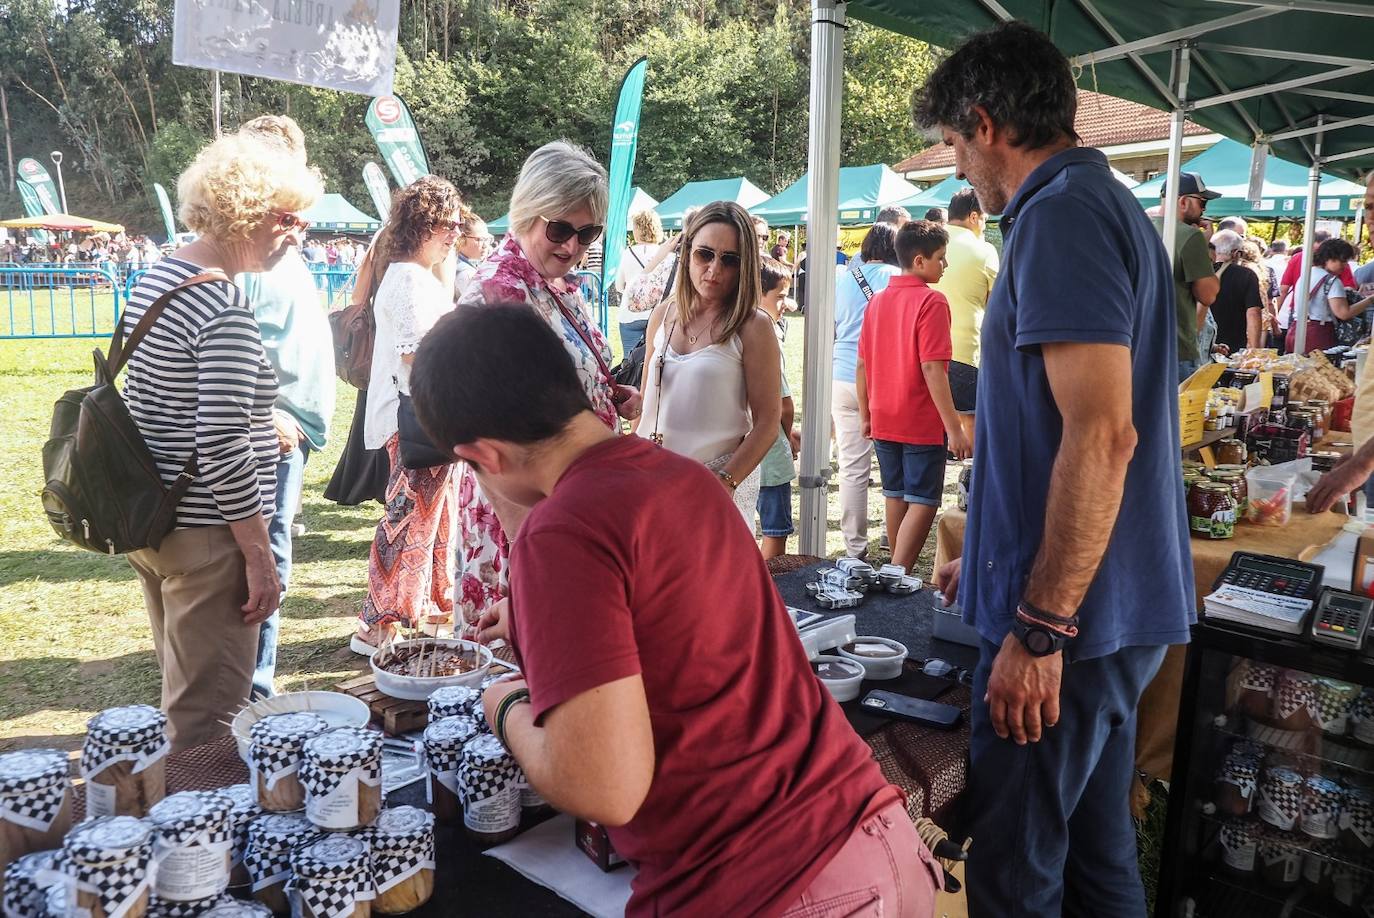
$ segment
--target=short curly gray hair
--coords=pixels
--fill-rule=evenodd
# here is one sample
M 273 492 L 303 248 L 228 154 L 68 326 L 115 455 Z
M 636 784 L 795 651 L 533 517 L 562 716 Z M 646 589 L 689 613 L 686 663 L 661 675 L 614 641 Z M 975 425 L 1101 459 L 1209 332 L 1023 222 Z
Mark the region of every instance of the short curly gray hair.
M 591 212 L 595 223 L 604 223 L 608 205 L 608 183 L 606 171 L 586 149 L 566 141 L 555 141 L 538 148 L 525 160 L 511 197 L 509 215 L 510 230 L 518 236 L 528 232 L 541 217 L 554 218 L 584 205 Z

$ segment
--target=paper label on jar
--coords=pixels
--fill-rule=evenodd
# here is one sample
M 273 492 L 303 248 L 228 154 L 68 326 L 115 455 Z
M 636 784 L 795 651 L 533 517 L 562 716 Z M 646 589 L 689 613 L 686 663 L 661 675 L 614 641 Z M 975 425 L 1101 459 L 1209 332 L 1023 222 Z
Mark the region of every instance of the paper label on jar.
M 344 777 L 333 791 L 323 796 L 308 792 L 306 802 L 306 814 L 310 821 L 317 826 L 328 829 L 351 829 L 360 825 L 359 808 L 359 781 L 356 772 Z
M 1223 859 L 1227 866 L 1238 871 L 1246 873 L 1252 872 L 1255 868 L 1256 846 L 1253 840 L 1233 847 L 1223 846 Z
M 1257 810 L 1262 820 L 1270 824 L 1286 831 L 1293 828 L 1297 820 L 1297 813 L 1288 811 L 1275 804 L 1267 793 L 1262 789 L 1260 793 Z
M 466 801 L 463 817 L 465 827 L 475 832 L 486 834 L 495 834 L 507 831 L 518 827 L 520 820 L 520 799 L 518 787 L 512 783 L 506 790 L 478 800 Z
M 519 795 L 521 808 L 529 808 L 542 807 L 547 805 L 547 801 L 534 789 L 526 782 L 520 788 Z
M 1281 877 L 1276 881 L 1286 884 L 1294 882 L 1298 879 L 1301 868 L 1301 857 L 1296 851 L 1280 848 L 1268 848 L 1262 857 L 1267 868 L 1277 865 L 1282 869 Z
M 182 902 L 217 897 L 227 889 L 229 880 L 228 857 L 232 844 L 228 842 L 209 844 L 196 843 L 182 846 L 168 845 L 159 840 L 154 845 L 153 858 L 155 865 L 155 892 L 159 899 Z
M 116 815 L 117 791 L 115 786 L 88 779 L 85 784 L 86 796 L 86 818 L 92 818 Z
M 1333 811 L 1316 813 L 1304 813 L 1300 822 L 1301 830 L 1310 837 L 1321 839 L 1331 839 L 1336 838 L 1338 833 L 1337 824 L 1338 813 Z

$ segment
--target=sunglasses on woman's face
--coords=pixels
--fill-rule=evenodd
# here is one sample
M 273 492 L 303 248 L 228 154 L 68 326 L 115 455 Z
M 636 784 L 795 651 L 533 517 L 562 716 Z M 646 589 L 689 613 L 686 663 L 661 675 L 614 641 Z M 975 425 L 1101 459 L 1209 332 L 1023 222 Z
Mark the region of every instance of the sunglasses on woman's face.
M 278 219 L 278 226 L 283 229 L 289 231 L 298 229 L 302 232 L 308 231 L 312 224 L 311 221 L 306 220 L 295 213 L 287 212 L 278 212 L 274 214 Z
M 730 269 L 739 269 L 741 262 L 741 258 L 739 254 L 732 252 L 720 252 L 705 246 L 695 246 L 692 250 L 692 255 L 699 265 L 706 267 L 719 260 L 723 268 Z
M 556 245 L 562 244 L 576 236 L 579 245 L 587 246 L 596 241 L 601 235 L 603 231 L 603 226 L 598 224 L 589 224 L 579 228 L 565 221 L 543 218 L 546 224 L 545 236 L 548 241 Z
M 457 233 L 463 231 L 464 225 L 460 220 L 441 220 L 432 222 L 431 226 L 434 232 L 439 233 Z

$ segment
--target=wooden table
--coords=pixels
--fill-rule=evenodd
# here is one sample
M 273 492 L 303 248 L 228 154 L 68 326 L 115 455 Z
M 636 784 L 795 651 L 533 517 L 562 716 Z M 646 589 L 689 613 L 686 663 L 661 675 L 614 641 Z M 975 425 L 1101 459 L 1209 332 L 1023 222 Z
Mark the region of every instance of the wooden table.
M 1326 545 L 1338 534 L 1350 517 L 1338 513 L 1310 514 L 1296 507 L 1290 525 L 1280 528 L 1259 526 L 1243 523 L 1237 525 L 1235 538 L 1227 540 L 1191 539 L 1196 594 L 1199 610 L 1203 598 L 1228 564 L 1234 552 L 1243 551 L 1297 559 L 1313 549 Z M 1167 781 L 1170 773 L 1186 646 L 1178 645 L 1170 648 L 1159 672 L 1142 696 L 1138 710 L 1136 763 L 1140 771 Z M 962 556 L 966 518 L 962 511 L 950 508 L 940 519 L 937 530 L 936 567 Z

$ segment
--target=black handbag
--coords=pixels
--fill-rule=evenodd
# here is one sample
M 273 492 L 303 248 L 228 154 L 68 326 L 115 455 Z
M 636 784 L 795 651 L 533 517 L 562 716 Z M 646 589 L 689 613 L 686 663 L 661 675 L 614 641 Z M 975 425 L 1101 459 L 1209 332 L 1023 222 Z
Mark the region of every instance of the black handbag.
M 410 470 L 421 470 L 450 464 L 456 461 L 456 457 L 451 454 L 446 454 L 434 445 L 420 423 L 416 415 L 411 397 L 404 394 L 399 394 L 398 413 L 399 454 L 402 466 Z

